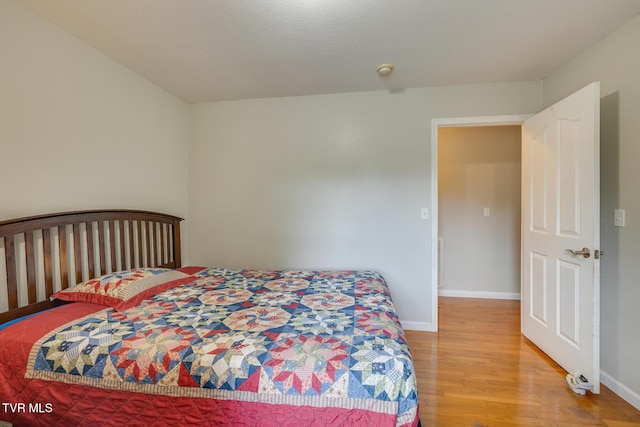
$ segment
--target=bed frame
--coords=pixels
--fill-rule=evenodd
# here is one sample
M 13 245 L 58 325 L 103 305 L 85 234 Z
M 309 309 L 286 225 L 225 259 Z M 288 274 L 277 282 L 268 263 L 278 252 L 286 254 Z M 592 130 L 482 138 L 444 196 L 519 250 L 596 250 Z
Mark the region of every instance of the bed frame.
M 180 222 L 183 218 L 155 212 L 135 210 L 89 210 L 48 214 L 4 221 L 0 222 L 0 324 L 62 304 L 58 301 L 50 301 L 50 296 L 56 291 L 107 273 L 138 267 L 153 267 L 176 268 L 181 267 Z

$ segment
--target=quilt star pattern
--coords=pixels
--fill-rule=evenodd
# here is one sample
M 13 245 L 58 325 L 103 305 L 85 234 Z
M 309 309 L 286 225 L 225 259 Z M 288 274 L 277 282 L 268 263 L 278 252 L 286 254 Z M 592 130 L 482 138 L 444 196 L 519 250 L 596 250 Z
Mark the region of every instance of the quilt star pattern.
M 55 329 L 40 339 L 31 350 L 26 377 L 106 388 L 176 396 L 206 397 L 273 403 L 284 401 L 288 404 L 358 408 L 396 414 L 400 426 L 416 418 L 418 400 L 415 374 L 407 342 L 399 322 L 385 281 L 378 273 L 369 271 L 262 271 L 207 268 L 194 275 L 192 282 L 160 293 L 134 307 L 121 312 L 108 308 Z

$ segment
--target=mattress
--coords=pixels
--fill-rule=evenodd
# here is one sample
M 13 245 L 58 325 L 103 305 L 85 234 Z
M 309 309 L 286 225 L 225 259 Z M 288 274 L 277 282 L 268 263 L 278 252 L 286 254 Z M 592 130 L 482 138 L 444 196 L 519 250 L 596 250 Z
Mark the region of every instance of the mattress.
M 182 269 L 192 275 L 188 282 L 155 295 L 124 311 L 79 301 L 18 321 L 0 331 L 0 419 L 18 425 L 225 425 L 268 426 L 285 425 L 414 426 L 418 424 L 418 400 L 415 373 L 409 349 L 384 278 L 372 271 L 265 271 L 193 267 Z

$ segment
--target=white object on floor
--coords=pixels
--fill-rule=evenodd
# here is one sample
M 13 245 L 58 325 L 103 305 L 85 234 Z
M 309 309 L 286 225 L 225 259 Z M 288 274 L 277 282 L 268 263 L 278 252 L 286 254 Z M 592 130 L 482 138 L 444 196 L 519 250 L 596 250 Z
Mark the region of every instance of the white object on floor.
M 570 388 L 576 393 L 584 396 L 589 389 L 589 391 L 593 390 L 593 385 L 588 382 L 587 378 L 586 378 L 578 373 L 568 374 L 567 373 L 566 380 Z

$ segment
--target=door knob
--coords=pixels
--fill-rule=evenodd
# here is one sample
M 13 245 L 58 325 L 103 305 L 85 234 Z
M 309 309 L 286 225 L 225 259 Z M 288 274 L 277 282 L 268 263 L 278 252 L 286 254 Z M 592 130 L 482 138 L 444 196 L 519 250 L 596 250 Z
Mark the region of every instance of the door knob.
M 581 255 L 585 258 L 589 258 L 591 254 L 589 248 L 585 247 L 583 247 L 582 250 L 575 251 L 570 249 L 566 249 L 567 252 L 569 252 L 574 255 Z

